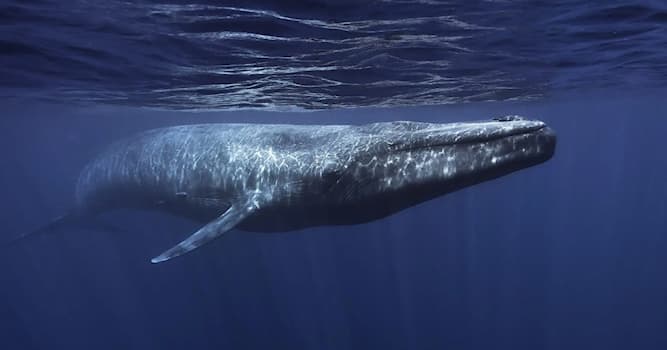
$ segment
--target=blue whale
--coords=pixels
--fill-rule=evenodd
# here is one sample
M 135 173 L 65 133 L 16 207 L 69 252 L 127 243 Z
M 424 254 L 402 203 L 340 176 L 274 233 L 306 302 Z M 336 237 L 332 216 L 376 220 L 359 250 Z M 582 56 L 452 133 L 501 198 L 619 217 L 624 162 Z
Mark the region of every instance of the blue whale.
M 49 224 L 46 228 L 54 228 L 108 211 L 121 208 L 155 209 L 190 218 L 204 223 L 202 227 L 177 245 L 151 260 L 154 264 L 165 261 L 193 250 L 233 229 L 261 232 L 279 232 L 324 225 L 348 225 L 373 221 L 447 193 L 541 163 L 551 158 L 555 150 L 556 136 L 543 122 L 509 116 L 486 121 L 441 124 L 406 121 L 385 122 L 362 125 L 305 125 L 215 124 L 186 125 L 150 130 L 111 145 L 84 168 L 76 185 L 74 207 L 71 212 Z

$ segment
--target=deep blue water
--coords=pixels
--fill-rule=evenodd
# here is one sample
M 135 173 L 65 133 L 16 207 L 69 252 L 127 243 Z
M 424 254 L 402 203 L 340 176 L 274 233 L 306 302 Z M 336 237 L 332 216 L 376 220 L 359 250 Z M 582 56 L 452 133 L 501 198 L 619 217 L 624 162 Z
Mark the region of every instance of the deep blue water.
M 194 223 L 154 214 L 123 212 L 106 217 L 128 230 L 122 233 L 74 231 L 42 236 L 2 252 L 0 259 L 0 342 L 3 349 L 147 349 L 214 348 L 243 349 L 491 349 L 664 349 L 667 344 L 667 229 L 667 187 L 664 183 L 667 165 L 663 152 L 667 105 L 661 92 L 630 95 L 606 92 L 529 102 L 499 102 L 473 105 L 296 113 L 244 112 L 210 113 L 155 112 L 110 108 L 63 110 L 56 108 L 14 106 L 0 126 L 6 132 L 0 142 L 4 164 L 1 181 L 5 187 L 1 219 L 4 238 L 36 227 L 66 210 L 72 204 L 72 189 L 80 168 L 101 148 L 121 136 L 154 127 L 196 122 L 359 122 L 400 119 L 455 121 L 517 113 L 546 120 L 560 135 L 556 156 L 545 164 L 451 194 L 383 220 L 359 226 L 313 229 L 279 235 L 232 233 L 187 256 L 164 264 L 152 265 L 148 260 L 197 228 Z
M 661 1 L 608 2 L 542 1 L 389 1 L 365 2 L 338 1 L 189 3 L 171 2 L 8 1 L 0 4 L 0 181 L 3 191 L 0 214 L 0 349 L 667 349 L 667 159 L 665 155 L 667 46 L 667 9 Z M 62 214 L 72 205 L 74 184 L 83 165 L 111 142 L 140 131 L 161 126 L 207 122 L 358 123 L 404 119 L 442 122 L 484 119 L 514 113 L 546 121 L 559 135 L 555 157 L 546 163 L 430 201 L 383 220 L 357 226 L 312 229 L 282 234 L 232 233 L 184 257 L 156 266 L 148 260 L 191 233 L 198 224 L 164 215 L 126 211 L 104 216 L 124 232 L 70 230 L 39 236 L 6 249 L 3 243 Z M 273 111 L 323 109 L 315 112 Z

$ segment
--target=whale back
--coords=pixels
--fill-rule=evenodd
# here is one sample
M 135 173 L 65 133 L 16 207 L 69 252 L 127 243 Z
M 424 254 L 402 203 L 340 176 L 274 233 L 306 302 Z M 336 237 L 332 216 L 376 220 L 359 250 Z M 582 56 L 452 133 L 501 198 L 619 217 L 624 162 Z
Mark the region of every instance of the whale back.
M 224 208 L 225 203 L 213 203 L 217 201 L 223 202 L 235 198 L 250 190 L 264 190 L 268 187 L 280 187 L 291 183 L 303 186 L 303 175 L 321 176 L 327 162 L 335 167 L 341 154 L 332 150 L 350 150 L 340 144 L 342 131 L 349 126 L 325 126 L 245 124 L 197 124 L 150 130 L 133 137 L 116 142 L 85 166 L 79 177 L 76 188 L 76 206 L 80 211 L 97 212 L 124 207 L 142 207 L 167 206 L 182 199 L 183 194 L 187 194 L 191 201 L 198 200 L 205 208 L 207 202 L 216 211 Z M 319 148 L 327 148 L 328 152 L 313 152 Z

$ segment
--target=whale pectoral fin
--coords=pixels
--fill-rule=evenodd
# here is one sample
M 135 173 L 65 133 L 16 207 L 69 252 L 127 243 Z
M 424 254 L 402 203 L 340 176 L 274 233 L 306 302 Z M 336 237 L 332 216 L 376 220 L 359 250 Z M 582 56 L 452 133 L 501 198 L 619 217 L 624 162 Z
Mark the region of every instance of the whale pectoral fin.
M 157 263 L 165 261 L 184 254 L 193 250 L 207 243 L 233 228 L 251 214 L 257 207 L 256 202 L 252 200 L 247 203 L 239 203 L 231 205 L 224 213 L 214 220 L 208 223 L 182 242 L 151 260 L 152 263 Z

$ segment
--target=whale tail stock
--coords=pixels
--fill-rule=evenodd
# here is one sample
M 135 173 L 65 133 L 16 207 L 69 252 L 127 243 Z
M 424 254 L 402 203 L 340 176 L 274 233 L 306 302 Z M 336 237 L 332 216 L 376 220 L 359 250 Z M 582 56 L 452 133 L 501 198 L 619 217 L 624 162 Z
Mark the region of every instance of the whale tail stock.
M 79 214 L 73 210 L 72 210 L 65 214 L 57 217 L 48 223 L 34 230 L 23 233 L 9 240 L 6 246 L 13 246 L 30 238 L 53 232 L 55 232 L 67 229 L 87 229 L 100 231 L 117 232 L 121 232 L 122 230 L 118 228 L 93 217 L 85 215 L 85 216 Z
M 170 249 L 164 252 L 150 261 L 153 263 L 158 263 L 166 261 L 189 252 L 207 243 L 234 228 L 238 223 L 242 221 L 258 209 L 263 198 L 258 195 L 253 195 L 244 200 L 239 201 L 231 205 L 222 215 L 205 225 L 189 237 Z M 32 231 L 27 232 L 11 239 L 6 246 L 13 246 L 30 238 L 39 236 L 50 232 L 61 231 L 67 229 L 86 229 L 98 231 L 117 232 L 123 232 L 125 231 L 109 224 L 95 217 L 95 215 L 85 214 L 72 210 L 67 213 L 52 220 L 48 223 Z

